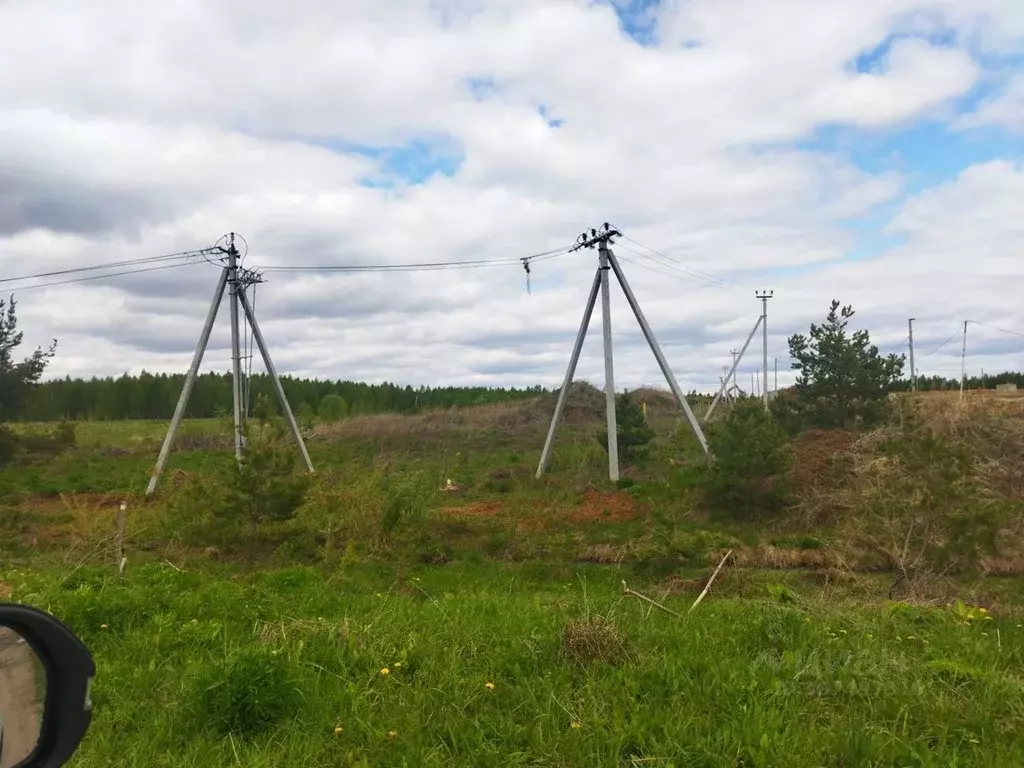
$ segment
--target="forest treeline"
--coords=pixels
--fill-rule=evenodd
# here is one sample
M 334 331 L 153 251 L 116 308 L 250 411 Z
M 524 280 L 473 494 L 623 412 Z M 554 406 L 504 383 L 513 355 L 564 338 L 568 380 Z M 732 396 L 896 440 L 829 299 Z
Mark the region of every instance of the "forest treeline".
M 151 374 L 144 371 L 141 375 L 87 379 L 66 378 L 42 381 L 32 386 L 22 403 L 16 418 L 26 421 L 168 419 L 172 416 L 184 383 L 184 374 Z M 284 375 L 281 383 L 296 414 L 329 416 L 331 420 L 349 416 L 379 413 L 414 413 L 424 409 L 478 405 L 536 396 L 548 391 L 541 387 L 514 388 L 460 387 L 410 387 L 386 382 L 379 384 L 292 378 Z M 232 379 L 230 374 L 208 373 L 198 376 L 189 401 L 187 416 L 193 418 L 211 418 L 229 414 L 232 409 Z M 253 415 L 274 415 L 277 411 L 272 381 L 264 374 L 254 374 L 251 378 L 249 401 Z
M 23 421 L 169 419 L 175 409 L 185 378 L 183 374 L 151 374 L 144 372 L 140 375 L 86 379 L 56 379 L 39 382 L 30 388 L 16 418 Z M 467 387 L 410 387 L 386 382 L 379 384 L 294 378 L 283 376 L 282 384 L 296 415 L 317 416 L 331 420 L 350 416 L 379 413 L 414 413 L 426 409 L 479 405 L 537 396 L 549 390 L 539 386 L 520 388 Z M 232 408 L 231 374 L 206 373 L 198 377 L 190 399 L 187 415 L 192 418 L 210 418 L 229 414 Z M 275 415 L 277 410 L 272 384 L 265 374 L 254 374 L 251 379 L 250 410 L 255 415 Z M 1013 383 L 1024 390 L 1024 373 L 1005 372 L 984 377 L 967 377 L 966 387 L 970 389 L 993 388 L 998 384 Z M 959 389 L 959 379 L 918 376 L 918 389 L 922 391 Z M 893 388 L 902 391 L 910 390 L 910 381 L 905 378 L 894 384 Z M 701 397 L 692 391 L 689 397 Z

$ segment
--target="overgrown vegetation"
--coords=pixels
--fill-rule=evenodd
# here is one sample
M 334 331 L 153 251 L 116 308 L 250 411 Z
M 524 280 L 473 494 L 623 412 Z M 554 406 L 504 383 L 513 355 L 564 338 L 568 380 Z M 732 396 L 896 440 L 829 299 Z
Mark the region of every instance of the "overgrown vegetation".
M 641 405 L 632 400 L 629 391 L 616 395 L 615 401 L 617 445 L 619 458 L 625 464 L 639 464 L 645 460 L 649 452 L 649 445 L 655 433 L 646 420 Z M 598 432 L 598 441 L 604 450 L 608 452 L 608 433 L 606 429 Z
M 741 399 L 732 407 L 724 421 L 717 424 L 709 436 L 709 444 L 713 457 L 707 480 L 708 498 L 714 514 L 724 518 L 758 519 L 775 514 L 784 507 L 789 497 L 788 474 L 793 462 L 793 456 L 784 431 L 766 411 L 762 402 L 754 399 Z

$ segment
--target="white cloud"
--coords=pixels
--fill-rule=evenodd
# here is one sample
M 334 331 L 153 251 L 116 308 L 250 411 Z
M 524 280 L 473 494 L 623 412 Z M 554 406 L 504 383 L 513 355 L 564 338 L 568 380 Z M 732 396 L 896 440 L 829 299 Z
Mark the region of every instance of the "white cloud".
M 1017 74 L 998 92 L 982 101 L 975 111 L 965 115 L 956 122 L 957 128 L 968 129 L 989 126 L 995 126 L 1007 129 L 1009 132 L 1024 135 L 1024 74 Z
M 244 233 L 252 247 L 248 264 L 391 263 L 523 256 L 571 242 L 578 231 L 606 220 L 693 268 L 745 284 L 744 289 L 708 286 L 705 278 L 624 240 L 618 253 L 685 387 L 711 385 L 730 348 L 742 342 L 759 309 L 751 288 L 776 288 L 771 310 L 772 356 L 785 354 L 784 337 L 822 315 L 832 295 L 854 303 L 883 340 L 899 344 L 908 312 L 919 316 L 923 341 L 965 314 L 1014 325 L 988 297 L 1006 295 L 1022 170 L 1011 162 L 991 163 L 904 202 L 899 175 L 861 171 L 846 155 L 815 146 L 816 131 L 834 125 L 883 133 L 922 119 L 948 119 L 960 98 L 989 73 L 980 62 L 1015 51 L 1024 35 L 1017 3 L 998 0 L 863 0 L 859 2 L 696 0 L 662 3 L 653 45 L 641 46 L 624 34 L 611 6 L 582 0 L 438 2 L 366 0 L 293 4 L 234 0 L 157 6 L 98 0 L 85 7 L 65 2 L 0 5 L 0 272 L 20 274 L 207 246 L 228 229 Z M 531 297 L 519 267 L 426 273 L 314 276 L 275 272 L 259 291 L 258 309 L 279 368 L 299 374 L 408 382 L 556 383 L 561 377 L 595 263 L 586 252 L 536 264 Z M 213 287 L 216 270 L 199 265 L 124 279 L 113 287 L 86 284 L 24 293 L 21 315 L 33 343 L 57 335 L 63 342 L 51 372 L 87 375 L 143 369 L 181 370 L 186 366 Z M 383 166 L 370 149 L 423 141 L 461 159 L 456 173 L 413 184 L 401 178 L 403 158 Z M 620 385 L 658 381 L 659 374 L 623 302 L 614 303 Z M 852 225 L 884 204 L 898 211 L 887 232 Z M 852 261 L 849 254 L 894 236 L 903 242 L 867 260 Z M 226 368 L 224 317 L 207 367 Z M 580 373 L 602 379 L 596 339 Z M 995 102 L 978 110 L 990 123 L 1009 113 Z M 878 50 L 873 66 L 857 70 L 855 59 Z M 1004 351 L 1005 368 L 1020 364 Z

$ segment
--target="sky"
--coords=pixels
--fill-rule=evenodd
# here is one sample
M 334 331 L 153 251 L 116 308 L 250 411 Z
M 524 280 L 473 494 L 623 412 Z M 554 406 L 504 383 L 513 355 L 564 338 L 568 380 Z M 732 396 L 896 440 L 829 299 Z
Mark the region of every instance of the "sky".
M 1014 0 L 351 0 L 169 0 L 160 4 L 116 0 L 0 1 L 0 279 L 204 248 L 232 230 L 245 236 L 247 267 L 277 267 L 515 259 L 573 244 L 580 232 L 610 221 L 625 237 L 612 247 L 683 389 L 710 390 L 762 312 L 754 291 L 768 289 L 768 357 L 782 387 L 792 381 L 786 338 L 823 319 L 833 298 L 856 308 L 851 326 L 868 329 L 882 352 L 904 352 L 912 316 L 919 373 L 959 376 L 965 319 L 968 374 L 1024 369 L 1024 3 Z M 269 272 L 255 294 L 256 313 L 279 372 L 300 376 L 420 385 L 556 386 L 562 380 L 597 264 L 596 251 L 581 250 L 532 264 L 530 292 L 519 263 L 475 269 L 394 273 Z M 28 348 L 59 339 L 48 377 L 186 371 L 218 280 L 217 267 L 199 258 L 180 268 L 25 290 L 48 280 L 0 282 L 15 297 Z M 619 287 L 611 285 L 615 384 L 621 388 L 664 383 Z M 576 376 L 601 385 L 604 378 L 600 311 L 595 314 Z M 202 368 L 223 371 L 231 366 L 227 309 L 220 316 Z M 760 333 L 738 370 L 743 388 L 761 365 Z

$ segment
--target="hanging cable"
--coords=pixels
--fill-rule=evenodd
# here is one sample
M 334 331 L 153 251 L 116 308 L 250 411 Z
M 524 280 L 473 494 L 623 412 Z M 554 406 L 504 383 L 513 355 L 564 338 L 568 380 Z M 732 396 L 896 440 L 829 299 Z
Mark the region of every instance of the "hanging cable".
M 460 261 L 390 264 L 347 264 L 264 266 L 259 269 L 268 272 L 394 272 L 417 271 L 436 271 L 450 269 L 481 268 L 496 266 L 507 266 L 521 263 L 524 258 L 533 261 L 540 261 L 561 256 L 569 252 L 568 246 L 523 257 L 507 257 L 495 259 L 484 259 Z
M 940 344 L 930 351 L 919 357 L 925 357 L 930 356 L 944 347 L 954 339 L 958 335 L 962 333 L 962 325 L 958 325 L 957 330 L 948 338 Z
M 46 283 L 15 287 L 7 289 L 14 293 L 18 293 L 29 290 L 60 286 L 129 275 L 139 274 L 189 266 L 193 262 L 183 262 L 139 269 L 129 270 L 98 275 L 94 275 Z
M 622 238 L 650 251 L 655 254 L 674 263 L 681 269 L 690 273 L 694 276 L 707 282 L 724 286 L 741 287 L 717 277 L 709 273 L 690 266 L 676 258 L 659 251 L 628 236 L 622 234 Z
M 6 283 L 46 278 L 121 267 L 126 267 L 156 263 L 162 261 L 196 259 L 213 252 L 212 249 L 203 249 L 196 251 L 190 251 L 107 263 L 75 268 L 71 268 L 15 277 L 0 278 L 0 283 Z
M 990 325 L 981 321 L 969 320 L 967 322 L 982 326 L 1005 334 L 1012 335 L 1020 337 L 1024 337 L 1024 333 L 1005 329 Z

